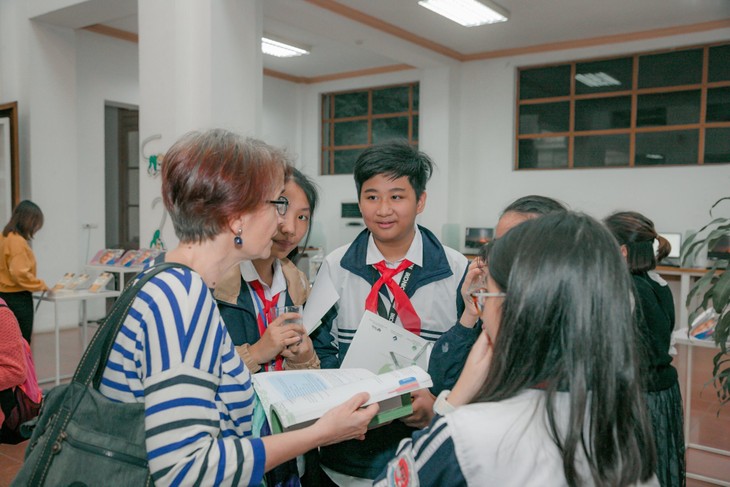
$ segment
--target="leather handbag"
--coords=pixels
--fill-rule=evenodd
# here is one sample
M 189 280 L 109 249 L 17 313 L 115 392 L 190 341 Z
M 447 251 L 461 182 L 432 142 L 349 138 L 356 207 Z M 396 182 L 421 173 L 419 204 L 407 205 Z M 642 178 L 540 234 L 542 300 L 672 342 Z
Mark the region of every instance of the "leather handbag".
M 120 486 L 152 486 L 145 445 L 144 403 L 120 403 L 107 398 L 98 391 L 102 375 L 116 337 L 137 294 L 144 284 L 157 274 L 173 267 L 185 267 L 180 264 L 164 263 L 155 266 L 139 276 L 137 282 L 125 289 L 92 339 L 83 356 L 70 383 L 55 387 L 47 395 L 31 436 L 24 463 L 11 486 L 109 485 Z

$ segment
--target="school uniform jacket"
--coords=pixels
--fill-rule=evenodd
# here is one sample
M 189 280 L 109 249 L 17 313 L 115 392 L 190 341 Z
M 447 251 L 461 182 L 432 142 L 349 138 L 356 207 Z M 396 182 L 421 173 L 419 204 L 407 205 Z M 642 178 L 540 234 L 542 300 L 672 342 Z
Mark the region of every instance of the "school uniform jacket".
M 312 339 L 323 368 L 336 368 L 340 366 L 349 348 L 365 309 L 365 301 L 373 285 L 380 277 L 378 271 L 366 263 L 370 232 L 365 230 L 349 245 L 336 249 L 325 258 L 318 276 L 322 276 L 327 273 L 340 297 L 339 302 L 323 317 L 318 336 Z M 435 235 L 425 228 L 418 226 L 422 247 L 422 266 L 415 265 L 405 290 L 421 321 L 421 337 L 434 342 L 456 322 L 463 311 L 464 304 L 459 291 L 469 262 L 462 254 L 441 244 Z M 400 439 L 410 436 L 414 430 L 398 420 L 389 425 L 370 430 L 362 442 L 354 440 L 321 449 L 322 463 L 335 471 L 361 478 L 374 478 L 394 455 Z M 382 286 L 380 292 L 387 296 L 387 286 Z M 400 282 L 399 276 L 395 276 L 396 282 Z M 401 324 L 399 317 L 395 323 Z

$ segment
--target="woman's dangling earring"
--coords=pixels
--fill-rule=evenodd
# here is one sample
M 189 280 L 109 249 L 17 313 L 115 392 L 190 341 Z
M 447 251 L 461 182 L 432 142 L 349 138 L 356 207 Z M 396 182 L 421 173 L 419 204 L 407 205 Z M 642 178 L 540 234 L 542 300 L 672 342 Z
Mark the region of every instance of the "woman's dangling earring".
M 241 238 L 242 233 L 242 229 L 240 228 L 239 228 L 237 233 L 233 240 L 234 240 L 234 245 L 237 247 L 241 247 L 243 243 L 242 236 Z

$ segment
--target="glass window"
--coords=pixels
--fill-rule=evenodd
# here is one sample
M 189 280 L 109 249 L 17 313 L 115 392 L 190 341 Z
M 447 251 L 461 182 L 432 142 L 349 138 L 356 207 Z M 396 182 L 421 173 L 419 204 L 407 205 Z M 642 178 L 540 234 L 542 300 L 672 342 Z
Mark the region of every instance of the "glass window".
M 597 167 L 620 166 L 628 166 L 630 161 L 630 137 L 627 133 L 617 135 L 585 136 L 576 137 L 574 144 L 574 167 Z
M 520 140 L 519 145 L 519 168 L 564 168 L 568 167 L 567 137 L 546 137 L 537 139 Z
M 334 174 L 352 174 L 355 162 L 363 149 L 351 149 L 347 150 L 334 150 L 335 163 Z
M 719 163 L 730 163 L 730 127 L 724 128 L 710 128 L 706 129 L 705 138 L 705 148 L 704 161 L 706 164 Z
M 708 122 L 730 122 L 730 87 L 724 87 L 722 88 L 708 89 L 707 103 L 706 120 Z
M 372 143 L 376 144 L 390 140 L 397 139 L 403 139 L 408 133 L 408 117 L 396 117 L 394 118 L 388 118 L 374 119 L 372 122 Z
M 565 132 L 569 130 L 569 122 L 570 108 L 568 102 L 560 102 L 556 103 L 547 103 L 524 105 L 520 106 L 519 121 L 519 134 L 533 134 L 549 132 Z
M 334 142 L 335 146 L 346 146 L 368 144 L 368 123 L 367 119 L 362 121 L 340 122 L 334 123 Z
M 699 90 L 685 91 L 643 95 L 638 96 L 637 127 L 675 125 L 699 123 L 701 95 Z
M 335 118 L 342 118 L 360 116 L 366 116 L 368 113 L 368 102 L 369 92 L 356 92 L 352 93 L 338 94 L 334 96 L 334 114 Z
M 571 69 L 570 65 L 559 66 L 525 70 L 520 71 L 520 85 L 519 87 L 520 99 L 524 100 L 529 99 L 544 98 L 570 95 L 570 73 Z
M 639 88 L 645 88 L 677 86 L 701 83 L 702 79 L 703 49 L 694 49 L 657 54 L 639 56 Z
M 372 101 L 373 105 L 372 110 L 373 114 L 395 113 L 402 112 L 407 112 L 409 108 L 409 86 L 402 86 L 377 90 L 373 90 L 373 96 Z
M 633 57 L 583 63 L 576 63 L 576 67 L 575 84 L 576 94 L 586 94 L 632 90 L 632 82 Z
M 711 82 L 726 81 L 730 80 L 730 44 L 727 45 L 710 47 L 709 50 L 709 60 L 708 81 Z
M 622 97 L 594 98 L 582 100 L 577 100 L 575 106 L 575 131 L 599 130 L 622 128 L 629 128 L 631 123 L 631 96 L 624 96 Z
M 416 146 L 418 138 L 418 83 L 407 83 L 401 85 L 371 88 L 355 91 L 322 94 L 321 105 L 321 131 L 322 156 L 321 163 L 322 174 L 344 174 L 350 172 L 357 156 L 366 148 L 372 144 L 394 139 L 403 139 Z
M 678 131 L 638 133 L 636 139 L 635 166 L 686 164 L 697 164 L 698 156 L 698 146 L 699 138 L 697 130 L 682 130 Z

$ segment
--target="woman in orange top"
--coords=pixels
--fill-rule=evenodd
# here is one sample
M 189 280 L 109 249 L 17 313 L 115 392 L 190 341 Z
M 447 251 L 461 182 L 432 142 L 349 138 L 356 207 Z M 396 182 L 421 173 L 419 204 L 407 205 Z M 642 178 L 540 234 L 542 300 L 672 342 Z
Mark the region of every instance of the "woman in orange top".
M 43 214 L 40 208 L 34 203 L 28 200 L 24 200 L 15 207 L 10 220 L 4 228 L 0 237 L 0 298 L 4 299 L 17 318 L 23 338 L 30 343 L 33 325 L 33 309 L 32 292 L 49 289 L 44 281 L 36 277 L 36 259 L 28 243 L 43 225 Z

